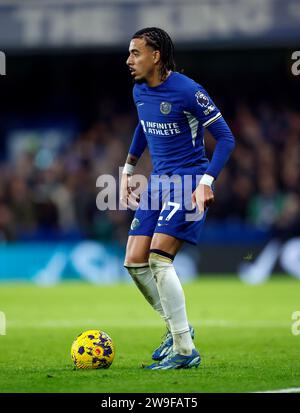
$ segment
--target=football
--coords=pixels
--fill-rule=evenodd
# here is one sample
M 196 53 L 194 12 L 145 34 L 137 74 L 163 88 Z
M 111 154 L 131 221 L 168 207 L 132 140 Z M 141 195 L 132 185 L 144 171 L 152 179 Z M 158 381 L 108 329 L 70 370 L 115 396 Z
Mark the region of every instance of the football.
M 97 369 L 110 367 L 114 359 L 115 353 L 114 345 L 112 340 L 105 332 L 98 330 L 89 330 L 78 335 L 78 336 L 73 342 L 71 348 L 71 356 L 76 368 L 83 369 Z

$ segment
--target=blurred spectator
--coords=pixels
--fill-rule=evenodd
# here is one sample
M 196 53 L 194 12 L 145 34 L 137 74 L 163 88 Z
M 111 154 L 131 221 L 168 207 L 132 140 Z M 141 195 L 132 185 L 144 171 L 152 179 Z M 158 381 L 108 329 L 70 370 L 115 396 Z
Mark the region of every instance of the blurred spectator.
M 271 227 L 275 222 L 280 214 L 283 208 L 283 195 L 278 192 L 277 184 L 274 176 L 270 174 L 270 175 L 261 176 L 258 182 L 258 193 L 256 194 L 250 199 L 249 204 L 248 215 L 252 223 L 256 226 L 262 229 L 267 229 Z
M 17 233 L 24 232 L 30 232 L 35 228 L 37 219 L 36 214 L 35 207 L 33 199 L 33 195 L 30 189 L 25 180 L 21 177 L 12 175 L 7 183 L 8 188 L 7 193 L 7 199 L 10 211 L 16 224 Z
M 273 226 L 273 232 L 276 237 L 283 241 L 285 241 L 293 237 L 300 235 L 300 195 L 293 193 L 289 193 L 286 197 L 281 214 L 277 218 Z
M 0 201 L 0 243 L 8 241 L 12 241 L 15 240 L 15 229 L 13 219 L 13 215 L 10 210 L 8 206 Z

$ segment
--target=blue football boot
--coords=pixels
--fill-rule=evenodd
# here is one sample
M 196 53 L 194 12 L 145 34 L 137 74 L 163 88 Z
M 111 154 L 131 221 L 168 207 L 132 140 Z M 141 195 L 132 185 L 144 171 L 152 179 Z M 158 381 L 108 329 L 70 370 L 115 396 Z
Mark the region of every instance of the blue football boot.
M 171 351 L 173 346 L 173 338 L 171 333 L 168 329 L 162 341 L 162 342 L 158 348 L 154 350 L 153 354 L 152 355 L 152 359 L 156 361 L 160 361 L 164 359 Z M 192 326 L 188 326 L 190 327 L 190 333 L 193 340 L 195 335 L 194 329 Z
M 157 363 L 154 363 L 148 366 L 144 367 L 146 369 L 153 370 L 157 370 L 180 369 L 186 369 L 194 367 L 198 367 L 200 365 L 201 359 L 199 352 L 194 348 L 191 355 L 183 355 L 175 353 L 173 349 L 164 359 Z

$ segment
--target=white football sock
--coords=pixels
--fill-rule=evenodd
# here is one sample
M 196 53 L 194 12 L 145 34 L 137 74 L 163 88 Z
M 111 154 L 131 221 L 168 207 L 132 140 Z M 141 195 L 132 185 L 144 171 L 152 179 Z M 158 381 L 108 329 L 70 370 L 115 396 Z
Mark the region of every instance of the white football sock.
M 184 293 L 179 279 L 177 275 L 171 259 L 156 253 L 151 252 L 150 254 L 149 261 L 150 267 L 156 281 L 162 307 L 166 316 L 168 317 L 173 338 L 173 347 L 175 352 L 180 354 L 189 355 L 195 347 L 191 337 L 187 318 Z
M 168 330 L 170 329 L 169 321 L 164 312 L 163 308 L 161 304 L 160 297 L 158 292 L 157 285 L 148 263 L 129 263 L 125 262 L 124 265 L 127 269 L 133 280 L 146 299 L 154 309 L 159 313 L 162 318 L 166 323 Z

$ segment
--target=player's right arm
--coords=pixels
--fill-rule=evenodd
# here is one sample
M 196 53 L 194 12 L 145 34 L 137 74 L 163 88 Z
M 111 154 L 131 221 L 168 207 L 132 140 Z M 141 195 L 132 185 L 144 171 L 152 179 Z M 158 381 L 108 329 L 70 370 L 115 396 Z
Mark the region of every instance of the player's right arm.
M 130 205 L 136 208 L 138 205 L 138 197 L 132 189 L 131 182 L 131 178 L 138 160 L 144 151 L 147 145 L 147 141 L 140 121 L 135 130 L 133 138 L 130 146 L 128 155 L 123 169 L 121 182 L 120 195 L 120 200 L 123 205 L 126 206 Z

